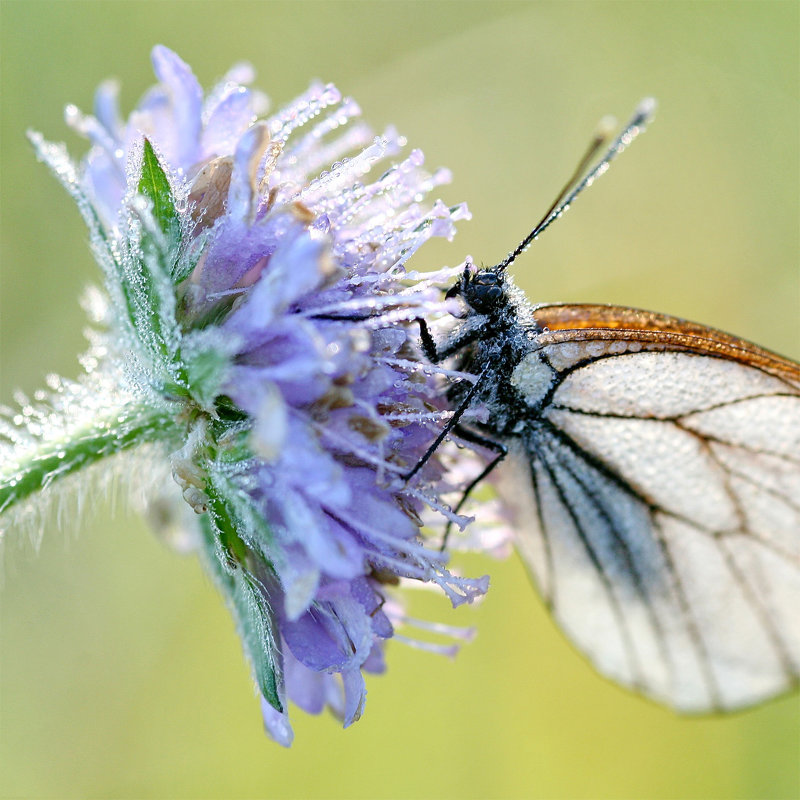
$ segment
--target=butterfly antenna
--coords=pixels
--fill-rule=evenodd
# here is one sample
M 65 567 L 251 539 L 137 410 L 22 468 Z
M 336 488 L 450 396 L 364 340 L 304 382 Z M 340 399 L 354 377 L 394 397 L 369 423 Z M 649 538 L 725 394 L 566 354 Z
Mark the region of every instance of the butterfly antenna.
M 527 249 L 534 240 L 569 208 L 577 196 L 600 176 L 606 172 L 611 162 L 643 131 L 654 115 L 656 104 L 654 98 L 646 98 L 638 106 L 632 118 L 608 148 L 604 156 L 590 171 L 586 172 L 590 163 L 608 139 L 615 124 L 612 118 L 606 117 L 598 124 L 598 129 L 584 155 L 548 210 L 534 228 L 506 258 L 494 267 L 495 271 L 502 272 L 522 253 Z

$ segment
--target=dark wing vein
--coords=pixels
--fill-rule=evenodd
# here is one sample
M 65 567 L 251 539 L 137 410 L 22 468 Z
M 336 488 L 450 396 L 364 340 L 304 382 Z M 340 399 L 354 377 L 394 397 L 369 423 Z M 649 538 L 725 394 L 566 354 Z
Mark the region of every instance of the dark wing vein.
M 722 445 L 735 447 L 754 455 L 763 455 L 776 458 L 786 462 L 794 466 L 800 466 L 800 458 L 795 458 L 787 454 L 769 450 L 765 450 L 748 446 L 739 442 L 733 442 L 705 433 L 694 432 L 690 428 L 686 428 L 677 421 L 674 423 L 684 430 L 695 433 L 702 437 L 707 442 L 711 442 Z
M 607 500 L 597 493 L 576 471 L 563 460 L 562 466 L 582 489 L 600 518 L 605 522 L 616 546 L 617 553 L 621 555 L 627 574 L 631 577 L 635 591 L 642 601 L 654 632 L 662 658 L 666 664 L 670 664 L 672 660 L 666 645 L 663 628 L 653 606 L 652 601 L 646 589 L 643 576 L 636 563 L 627 540 L 612 509 L 607 508 Z M 625 491 L 632 502 L 639 502 L 631 492 Z
M 676 564 L 672 556 L 666 535 L 655 513 L 651 514 L 652 528 L 672 581 L 675 595 L 680 609 L 682 621 L 698 656 L 701 671 L 711 699 L 711 704 L 714 709 L 722 709 L 721 692 L 711 666 L 711 658 L 705 642 L 699 628 Z
M 794 465 L 800 465 L 800 458 L 796 458 L 784 453 L 756 448 L 737 442 L 733 443 L 706 433 L 700 433 L 682 425 L 681 421 L 699 412 L 692 412 L 674 417 L 667 417 L 645 416 L 633 414 L 617 414 L 606 412 L 599 412 L 581 409 L 566 405 L 553 403 L 547 408 L 555 410 L 560 410 L 588 417 L 627 420 L 634 420 L 664 422 L 671 422 L 681 429 L 690 433 L 701 436 L 706 442 L 713 442 L 729 446 L 734 446 L 746 451 L 755 455 L 764 455 L 780 459 Z M 768 395 L 765 397 L 788 396 L 786 395 Z M 798 395 L 787 395 L 794 397 Z
M 788 647 L 774 623 L 770 613 L 737 563 L 730 550 L 729 540 L 724 538 L 717 541 L 723 555 L 725 562 L 735 581 L 742 591 L 742 595 L 761 623 L 769 641 L 773 648 L 782 669 L 789 682 L 796 679 L 797 670 L 793 663 Z
M 622 490 L 641 502 L 652 513 L 660 513 L 675 520 L 683 523 L 711 536 L 726 532 L 705 526 L 695 519 L 691 518 L 671 509 L 665 508 L 630 481 L 619 475 L 616 471 L 597 455 L 585 449 L 577 442 L 548 419 L 542 418 L 541 421 L 565 444 Z M 765 454 L 773 456 L 772 452 Z
M 745 600 L 764 629 L 786 676 L 790 681 L 794 673 L 791 656 L 787 645 L 773 621 L 770 613 L 742 571 L 731 552 L 731 545 L 727 537 L 715 537 L 717 545 L 721 551 L 726 565 L 735 583 L 740 589 Z M 752 537 L 755 541 L 760 542 L 760 537 L 755 537 L 749 528 L 746 513 L 742 507 L 740 499 L 730 483 L 730 472 L 706 440 L 698 434 L 701 446 L 718 467 L 722 475 L 724 490 L 734 507 L 741 526 L 741 534 L 746 537 Z
M 536 462 L 531 458 L 530 465 L 530 472 L 538 521 L 545 553 L 545 569 L 547 577 L 547 596 L 542 598 L 549 609 L 553 608 L 555 592 L 555 579 L 552 552 L 548 530 L 543 518 L 539 480 L 536 474 L 536 466 L 541 462 L 537 457 Z
M 691 606 L 676 565 L 669 550 L 663 531 L 657 519 L 658 512 L 699 530 L 704 530 L 695 521 L 663 508 L 642 494 L 595 454 L 584 449 L 573 439 L 548 420 L 542 419 L 542 423 L 577 456 L 587 462 L 624 492 L 640 501 L 650 512 L 651 523 L 671 579 L 687 632 L 695 647 L 707 687 L 714 706 L 721 708 L 721 697 L 717 683 L 712 671 L 709 653 L 692 611 Z
M 555 468 L 549 463 L 548 455 L 536 442 L 537 455 L 541 463 L 548 473 L 561 502 L 573 523 L 577 534 L 586 554 L 597 572 L 620 631 L 625 649 L 632 672 L 639 673 L 640 669 L 621 607 L 613 588 L 613 583 L 592 544 L 576 511 L 568 499 L 568 493 L 564 486 L 557 469 L 563 465 L 556 463 Z
M 722 444 L 734 449 L 738 448 L 751 452 L 737 444 L 716 440 L 711 440 L 705 435 L 692 430 L 680 427 L 681 429 L 694 436 L 700 441 L 701 445 L 719 467 L 723 475 L 725 490 L 736 510 L 741 523 L 741 530 L 732 531 L 712 530 L 696 522 L 690 523 L 700 531 L 719 539 L 721 535 L 737 533 L 750 537 L 764 547 L 793 564 L 800 566 L 799 562 L 796 556 L 782 548 L 775 542 L 764 537 L 751 529 L 747 522 L 747 515 L 741 505 L 740 499 L 730 485 L 729 477 L 736 477 L 748 483 L 763 492 L 786 504 L 791 509 L 800 513 L 800 504 L 795 503 L 788 495 L 782 493 L 755 480 L 752 476 L 734 469 L 720 461 L 719 457 L 709 445 L 710 440 L 717 444 Z M 675 514 L 670 514 L 676 518 L 690 521 Z M 776 454 L 764 454 L 774 457 Z
M 800 399 L 800 395 L 796 393 L 784 392 L 773 392 L 769 393 L 761 393 L 740 397 L 706 406 L 695 408 L 683 414 L 662 416 L 618 413 L 586 410 L 569 405 L 555 402 L 550 403 L 550 408 L 568 411 L 596 417 L 622 419 L 634 419 L 668 421 L 676 421 L 688 418 L 694 415 L 708 412 L 758 399 L 769 399 L 777 397 L 788 397 Z
M 784 503 L 790 508 L 800 514 L 800 504 L 788 495 L 772 487 L 766 485 L 754 479 L 752 476 L 735 469 L 729 466 L 723 465 L 730 475 L 738 478 L 750 484 L 766 494 Z M 793 556 L 787 556 L 792 560 L 796 560 Z M 730 446 L 735 447 L 735 445 Z

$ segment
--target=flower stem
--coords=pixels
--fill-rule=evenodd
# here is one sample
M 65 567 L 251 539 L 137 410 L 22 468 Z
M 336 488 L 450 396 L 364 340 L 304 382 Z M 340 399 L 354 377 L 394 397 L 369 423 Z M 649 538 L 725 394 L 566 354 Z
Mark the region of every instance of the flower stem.
M 108 457 L 143 444 L 172 438 L 179 429 L 174 417 L 165 410 L 141 406 L 126 405 L 93 420 L 84 426 L 66 431 L 61 435 L 31 440 L 29 446 L 15 447 L 13 456 L 0 466 L 0 514 L 19 504 L 38 492 L 49 488 L 52 484 Z

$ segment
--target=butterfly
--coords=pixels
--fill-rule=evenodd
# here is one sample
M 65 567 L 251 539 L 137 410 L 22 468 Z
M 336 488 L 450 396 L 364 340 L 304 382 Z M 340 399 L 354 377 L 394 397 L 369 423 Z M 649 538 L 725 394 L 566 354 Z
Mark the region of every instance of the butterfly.
M 594 168 L 587 169 L 606 137 L 599 135 L 547 214 L 519 246 L 496 266 L 479 268 L 469 263 L 447 297 L 460 299 L 462 310 L 447 337 L 437 344 L 425 321 L 419 320 L 423 353 L 433 363 L 450 359 L 474 380 L 457 382 L 448 392 L 454 415 L 428 450 L 430 455 L 450 433 L 494 454 L 480 475 L 468 486 L 455 510 L 459 510 L 472 489 L 497 467 L 498 489 L 514 518 L 516 545 L 544 601 L 567 636 L 606 677 L 682 712 L 697 713 L 743 708 L 793 688 L 800 682 L 800 364 L 720 331 L 670 316 L 617 306 L 586 304 L 532 305 L 506 272 L 507 267 L 547 228 L 638 134 L 653 115 L 654 103 L 646 100 Z M 484 421 L 464 421 L 465 412 L 481 405 L 489 411 Z M 408 475 L 418 472 L 428 455 Z

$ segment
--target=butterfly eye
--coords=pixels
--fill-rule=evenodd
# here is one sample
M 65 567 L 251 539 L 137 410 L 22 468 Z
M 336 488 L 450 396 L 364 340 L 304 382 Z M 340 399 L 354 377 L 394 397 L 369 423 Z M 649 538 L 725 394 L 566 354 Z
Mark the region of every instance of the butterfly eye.
M 502 277 L 495 272 L 487 271 L 475 276 L 464 291 L 465 299 L 472 308 L 479 313 L 486 314 L 497 308 L 503 299 Z

